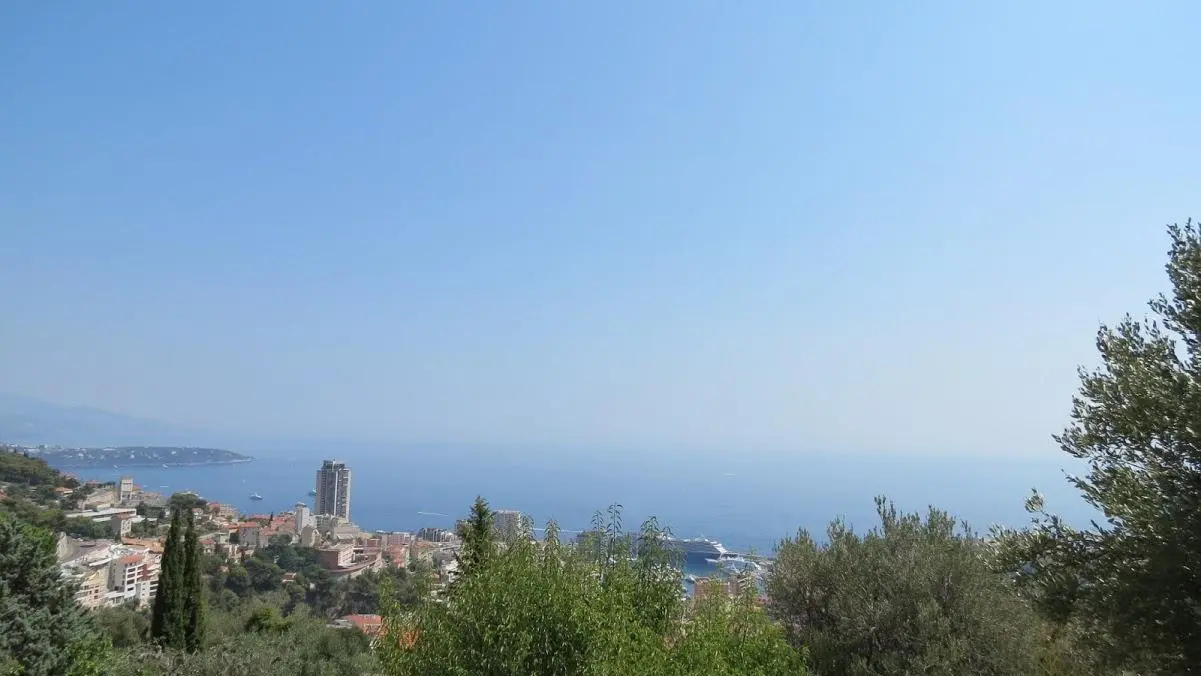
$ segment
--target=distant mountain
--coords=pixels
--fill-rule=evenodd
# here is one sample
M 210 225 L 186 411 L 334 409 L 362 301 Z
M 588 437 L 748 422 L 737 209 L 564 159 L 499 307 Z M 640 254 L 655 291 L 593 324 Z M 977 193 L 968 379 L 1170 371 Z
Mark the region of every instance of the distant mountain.
M 62 406 L 15 394 L 0 393 L 0 442 L 28 445 L 45 444 L 68 446 L 194 446 L 198 444 L 224 445 L 228 440 L 215 439 L 213 435 L 204 431 L 154 420 L 139 418 L 85 406 Z

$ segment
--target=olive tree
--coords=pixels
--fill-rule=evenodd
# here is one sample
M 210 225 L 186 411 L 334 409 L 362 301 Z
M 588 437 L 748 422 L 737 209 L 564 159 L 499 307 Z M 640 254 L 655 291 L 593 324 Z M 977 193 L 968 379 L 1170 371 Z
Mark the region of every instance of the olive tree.
M 823 544 L 804 530 L 781 543 L 767 583 L 771 611 L 784 625 L 795 645 L 807 646 L 815 673 L 855 676 L 901 674 L 1016 676 L 1038 673 L 1040 647 L 1038 618 L 1017 595 L 1008 579 L 989 568 L 983 541 L 946 513 L 932 508 L 924 519 L 920 514 L 902 514 L 884 498 L 876 499 L 880 525 L 859 536 L 842 519 L 830 523 Z
M 1103 517 L 1086 528 L 1077 528 L 1046 512 L 1037 494 L 1027 504 L 1035 516 L 1029 529 L 1002 532 L 999 561 L 1013 571 L 1023 588 L 1047 616 L 1090 637 L 1109 665 L 1145 673 L 1195 673 L 1201 666 L 1201 230 L 1191 221 L 1167 228 L 1171 242 L 1166 269 L 1172 291 L 1150 301 L 1151 316 L 1140 320 L 1128 315 L 1114 326 L 1101 325 L 1096 340 L 1101 365 L 1093 369 L 1080 369 L 1080 388 L 1072 403 L 1070 423 L 1056 439 L 1063 451 L 1088 463 L 1088 473 L 1068 479 Z

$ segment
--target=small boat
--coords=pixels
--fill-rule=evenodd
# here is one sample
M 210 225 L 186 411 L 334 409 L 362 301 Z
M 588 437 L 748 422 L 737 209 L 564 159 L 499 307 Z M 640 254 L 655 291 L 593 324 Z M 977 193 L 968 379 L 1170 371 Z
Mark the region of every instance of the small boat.
M 315 489 L 313 490 L 308 491 L 308 495 L 312 497 L 314 497 L 317 495 L 317 491 Z
M 257 493 L 252 493 L 249 497 L 250 500 L 255 501 L 262 501 L 263 497 Z
M 686 582 L 690 583 L 691 584 L 695 584 L 697 580 L 695 576 L 690 574 L 685 577 Z

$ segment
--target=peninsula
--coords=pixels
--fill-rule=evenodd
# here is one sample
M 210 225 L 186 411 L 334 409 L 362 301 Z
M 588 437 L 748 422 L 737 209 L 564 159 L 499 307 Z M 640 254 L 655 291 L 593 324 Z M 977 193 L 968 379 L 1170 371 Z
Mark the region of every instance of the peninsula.
M 161 446 L 78 447 L 39 446 L 19 449 L 31 456 L 42 458 L 50 465 L 57 468 L 118 467 L 176 467 L 251 462 L 253 457 L 226 450 L 210 448 Z

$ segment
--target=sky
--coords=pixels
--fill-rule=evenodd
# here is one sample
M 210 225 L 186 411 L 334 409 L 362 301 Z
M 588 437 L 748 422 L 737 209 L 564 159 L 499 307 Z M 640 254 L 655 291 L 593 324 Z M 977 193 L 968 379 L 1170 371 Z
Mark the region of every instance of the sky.
M 1067 419 L 1078 364 L 1094 364 L 1096 326 L 1145 309 L 1145 301 L 1165 288 L 1166 224 L 1199 215 L 1201 128 L 1195 34 L 1201 6 L 1192 2 L 831 3 L 769 2 L 443 3 L 148 3 L 144 2 L 3 3 L 0 17 L 0 390 L 205 428 L 297 437 L 645 449 L 726 449 L 767 455 L 808 451 L 1017 456 L 1048 453 Z

